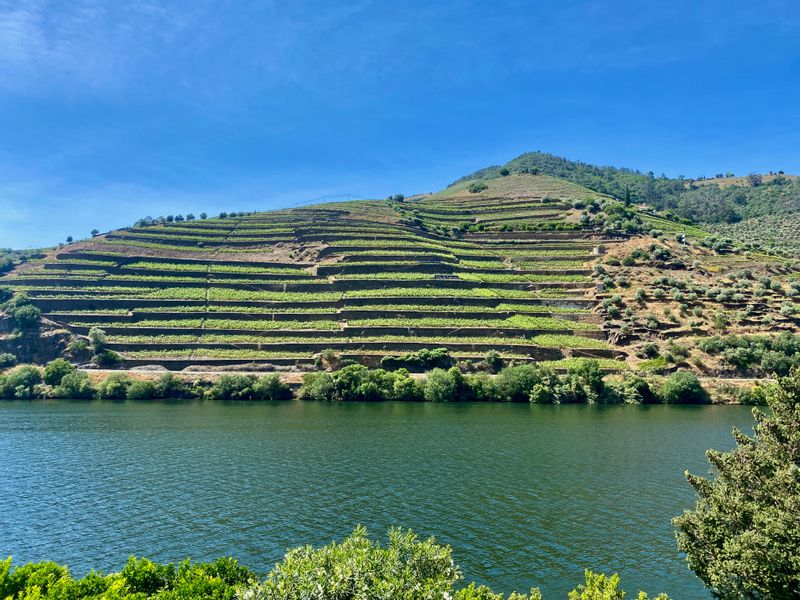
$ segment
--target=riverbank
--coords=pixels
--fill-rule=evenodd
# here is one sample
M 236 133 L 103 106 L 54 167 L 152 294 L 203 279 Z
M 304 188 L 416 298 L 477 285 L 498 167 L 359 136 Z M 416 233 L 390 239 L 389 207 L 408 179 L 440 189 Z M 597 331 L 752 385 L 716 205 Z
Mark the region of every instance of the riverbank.
M 177 398 L 261 401 L 300 399 L 326 401 L 529 402 L 535 403 L 640 404 L 762 404 L 768 382 L 707 380 L 703 382 L 689 372 L 677 372 L 667 376 L 646 375 L 635 372 L 609 373 L 602 371 L 598 362 L 590 359 L 577 361 L 563 374 L 537 364 L 514 365 L 492 372 L 464 373 L 456 367 L 446 369 L 436 368 L 424 374 L 413 374 L 404 369 L 393 370 L 369 369 L 360 365 L 349 365 L 337 370 L 301 374 L 205 373 L 186 373 L 127 371 L 94 371 L 78 369 L 63 359 L 58 359 L 42 367 L 25 365 L 10 369 L 0 375 L 0 399 L 56 399 L 149 400 Z

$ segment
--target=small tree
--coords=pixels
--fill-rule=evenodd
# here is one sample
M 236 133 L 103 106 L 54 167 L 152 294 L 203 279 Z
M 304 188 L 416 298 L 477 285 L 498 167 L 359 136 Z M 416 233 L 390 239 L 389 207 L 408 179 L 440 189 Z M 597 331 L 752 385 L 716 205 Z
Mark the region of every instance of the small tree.
M 105 350 L 107 341 L 107 337 L 105 332 L 102 328 L 94 327 L 89 330 L 88 337 L 93 354 L 97 354 Z
M 73 241 L 73 236 L 69 235 L 68 237 L 67 235 L 66 242 L 68 243 L 72 243 Z
M 696 507 L 676 519 L 678 546 L 686 555 L 690 567 L 718 598 L 725 600 L 746 599 L 788 600 L 800 596 L 800 371 L 796 368 L 789 377 L 780 380 L 767 394 L 768 415 L 754 408 L 755 435 L 751 438 L 734 429 L 736 448 L 727 452 L 709 450 L 706 457 L 716 470 L 711 479 L 685 474 L 698 495 Z
M 207 219 L 207 213 L 203 212 L 201 212 L 199 216 L 201 220 L 203 220 Z
M 59 385 L 65 376 L 75 371 L 75 367 L 67 361 L 61 358 L 58 358 L 48 363 L 44 370 L 44 383 L 53 386 Z
M 39 308 L 29 304 L 25 304 L 13 309 L 11 312 L 13 318 L 16 325 L 16 329 L 20 331 L 31 330 L 37 329 L 40 322 L 41 312 Z
M 747 179 L 751 186 L 756 187 L 762 184 L 762 177 L 760 174 L 752 173 L 747 176 Z
M 661 391 L 661 395 L 664 402 L 670 404 L 696 404 L 708 402 L 708 395 L 697 378 L 694 374 L 686 371 L 680 371 L 671 375 L 664 381 Z
M 96 229 L 92 229 L 91 232 L 90 232 L 93 237 L 98 235 L 100 233 L 98 229 L 94 228 Z

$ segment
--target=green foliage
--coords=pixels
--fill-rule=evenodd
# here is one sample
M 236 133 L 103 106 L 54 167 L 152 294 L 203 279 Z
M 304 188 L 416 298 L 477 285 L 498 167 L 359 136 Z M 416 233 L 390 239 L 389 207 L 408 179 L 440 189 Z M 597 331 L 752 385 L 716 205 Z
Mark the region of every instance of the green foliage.
M 478 181 L 472 184 L 468 188 L 469 193 L 479 193 L 489 188 L 486 183 Z
M 620 376 L 610 378 L 605 383 L 609 394 L 613 395 L 617 402 L 633 404 L 647 404 L 659 402 L 660 400 L 657 395 L 651 388 L 647 380 L 635 373 L 625 373 Z
M 587 569 L 585 572 L 586 581 L 568 594 L 568 600 L 624 600 L 626 595 L 624 591 L 619 588 L 620 578 L 616 574 L 610 577 L 603 574 L 597 574 Z M 637 600 L 648 600 L 647 594 L 641 591 L 637 597 Z M 670 600 L 666 594 L 660 594 L 653 599 L 656 600 Z
M 300 395 L 302 399 L 328 401 L 371 401 L 394 400 L 422 400 L 422 392 L 418 383 L 408 375 L 408 371 L 401 369 L 391 372 L 380 369 L 371 370 L 361 365 L 350 365 L 332 373 L 309 373 L 304 376 Z
M 723 187 L 713 184 L 699 184 L 681 177 L 675 179 L 627 169 L 597 166 L 571 160 L 541 152 L 532 152 L 521 155 L 503 166 L 512 173 L 541 173 L 561 178 L 620 199 L 629 197 L 638 202 L 645 202 L 660 210 L 668 209 L 674 212 L 678 217 L 712 223 L 731 223 L 741 219 L 773 214 L 788 214 L 800 212 L 800 184 L 784 178 L 774 185 L 763 185 L 753 186 L 751 182 Z M 463 178 L 469 180 L 481 178 L 498 174 L 498 166 Z
M 206 393 L 207 398 L 218 400 L 286 400 L 292 397 L 290 387 L 282 382 L 277 374 L 273 374 L 259 378 L 251 375 L 224 375 L 218 379 Z
M 157 390 L 155 385 L 153 382 L 146 380 L 135 380 L 127 386 L 126 398 L 130 400 L 148 400 L 157 398 Z
M 800 594 L 800 529 L 797 522 L 800 506 L 800 371 L 794 370 L 789 377 L 779 380 L 778 385 L 767 392 L 768 414 L 754 409 L 755 435 L 751 438 L 734 429 L 736 447 L 727 453 L 711 450 L 706 454 L 715 471 L 710 479 L 686 474 L 698 496 L 696 508 L 675 519 L 679 549 L 686 553 L 689 566 L 717 597 L 723 600 L 755 599 L 787 600 Z
M 107 342 L 107 337 L 105 331 L 98 327 L 92 327 L 88 333 L 88 337 L 92 351 L 95 354 L 101 353 L 105 350 Z
M 39 308 L 29 304 L 17 308 L 11 313 L 18 330 L 30 330 L 38 328 L 39 323 L 41 316 L 41 312 Z
M 460 575 L 457 567 L 453 561 L 449 547 L 437 545 L 433 539 L 421 541 L 410 531 L 390 530 L 388 546 L 384 548 L 368 539 L 364 527 L 359 527 L 340 544 L 335 542 L 318 550 L 308 546 L 290 550 L 263 583 L 250 590 L 247 596 L 248 600 L 284 600 L 291 598 L 310 600 L 327 600 L 335 598 L 359 600 L 378 598 L 405 600 L 444 598 L 453 588 Z
M 708 394 L 703 388 L 698 379 L 694 374 L 686 371 L 679 371 L 667 377 L 664 381 L 661 388 L 661 395 L 664 402 L 670 404 L 701 404 L 709 402 Z
M 42 377 L 41 372 L 38 368 L 30 366 L 22 366 L 6 374 L 0 375 L 0 398 L 7 399 L 30 399 L 35 397 L 36 393 L 36 386 L 42 382 Z
M 505 600 L 506 596 L 474 583 L 456 590 L 463 576 L 453 559 L 451 547 L 435 543 L 435 539 L 420 540 L 411 530 L 390 529 L 386 547 L 370 540 L 364 527 L 360 526 L 341 543 L 334 542 L 317 550 L 309 545 L 291 549 L 260 583 L 252 572 L 230 557 L 204 563 L 157 564 L 145 558 L 131 557 L 119 573 L 105 575 L 92 571 L 80 580 L 73 579 L 67 568 L 52 562 L 32 563 L 13 568 L 10 558 L 0 562 L 0 597 L 10 600 L 214 600 L 399 600 L 430 600 L 446 598 L 457 600 Z M 569 594 L 569 600 L 622 600 L 626 595 L 619 587 L 619 577 L 585 572 L 586 581 Z M 512 592 L 506 600 L 543 600 L 540 591 L 534 587 L 529 595 Z M 641 591 L 637 600 L 647 600 L 648 596 Z M 653 600 L 669 600 L 663 593 Z
M 171 373 L 164 373 L 159 378 L 155 384 L 156 397 L 166 399 L 177 399 L 193 397 L 193 392 L 185 382 Z
M 96 389 L 85 372 L 73 370 L 63 375 L 58 384 L 52 390 L 52 397 L 64 399 L 94 399 L 96 396 Z
M 177 566 L 170 564 L 156 564 L 147 559 L 137 559 L 132 556 L 120 573 L 105 575 L 92 571 L 81 579 L 73 579 L 67 568 L 52 562 L 32 563 L 11 569 L 11 558 L 0 562 L 0 597 L 12 600 L 143 600 L 147 599 L 168 600 L 233 600 L 238 590 L 255 583 L 255 575 L 232 558 L 223 558 L 207 563 L 191 563 L 188 559 Z
M 433 368 L 448 368 L 455 363 L 447 348 L 437 348 L 435 349 L 423 349 L 417 352 L 406 354 L 402 356 L 394 356 L 388 355 L 383 357 L 380 362 L 381 369 L 389 370 L 394 370 L 402 368 L 412 372 L 421 372 L 429 370 Z
M 40 323 L 41 313 L 40 309 L 32 304 L 26 293 L 13 293 L 7 286 L 0 288 L 0 311 L 4 312 L 10 316 L 17 331 L 26 331 L 38 329 Z
M 102 350 L 94 355 L 92 358 L 93 363 L 102 368 L 112 368 L 118 366 L 121 362 L 121 357 L 115 352 L 108 350 Z
M 509 367 L 502 370 L 491 382 L 489 390 L 495 400 L 505 402 L 551 402 L 550 391 L 558 383 L 558 377 L 551 371 L 536 364 L 525 364 Z
M 474 399 L 472 395 L 472 391 L 460 370 L 456 366 L 447 370 L 441 369 L 435 369 L 430 372 L 427 377 L 424 388 L 424 397 L 427 402 L 449 402 L 464 401 Z
M 15 365 L 17 361 L 16 357 L 12 354 L 8 353 L 0 353 L 0 370 L 2 370 Z
M 50 362 L 45 366 L 43 379 L 44 383 L 52 386 L 56 386 L 61 383 L 62 379 L 67 375 L 75 371 L 75 367 L 70 363 L 63 359 L 59 358 Z
M 704 352 L 714 355 L 721 355 L 724 361 L 740 370 L 747 370 L 753 368 L 758 368 L 764 372 L 784 376 L 794 367 L 800 365 L 800 335 L 789 332 L 782 332 L 776 336 L 758 335 L 739 335 L 713 336 L 699 340 L 698 347 Z
M 122 400 L 126 398 L 128 393 L 128 388 L 132 385 L 132 381 L 130 377 L 123 373 L 112 373 L 101 381 L 97 388 L 97 398 L 107 400 Z

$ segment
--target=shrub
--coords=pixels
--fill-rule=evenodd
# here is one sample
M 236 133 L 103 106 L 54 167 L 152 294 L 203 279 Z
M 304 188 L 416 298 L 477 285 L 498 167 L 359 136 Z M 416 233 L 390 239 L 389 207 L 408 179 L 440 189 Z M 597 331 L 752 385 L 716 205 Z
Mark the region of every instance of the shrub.
M 641 347 L 636 350 L 635 355 L 640 358 L 654 358 L 660 356 L 660 351 L 658 345 L 653 342 L 645 342 Z
M 640 376 L 633 373 L 627 373 L 619 377 L 610 379 L 607 383 L 608 392 L 616 397 L 614 401 L 631 404 L 637 404 L 644 403 L 648 404 L 658 402 L 658 397 L 652 391 L 648 382 Z
M 661 387 L 661 397 L 664 402 L 670 404 L 700 404 L 709 402 L 708 395 L 694 374 L 686 371 L 679 371 L 666 378 Z
M 488 185 L 481 181 L 473 183 L 467 188 L 470 193 L 479 193 L 484 190 L 488 189 Z
M 498 351 L 492 350 L 485 353 L 483 361 L 490 370 L 495 373 L 501 370 L 503 366 L 503 361 L 502 357 Z
M 431 371 L 427 377 L 424 388 L 424 397 L 426 401 L 433 402 L 453 402 L 467 399 L 462 394 L 465 390 L 464 377 L 458 369 L 454 367 L 447 370 L 437 368 Z
M 308 546 L 291 549 L 262 584 L 249 591 L 248 598 L 252 600 L 283 600 L 289 598 L 325 599 L 330 598 L 368 598 L 375 597 L 412 598 L 443 598 L 452 593 L 453 584 L 459 579 L 459 571 L 452 558 L 450 547 L 437 545 L 432 538 L 422 542 L 410 531 L 390 530 L 388 547 L 384 548 L 368 539 L 366 529 L 359 527 L 340 544 L 335 542 L 318 550 Z
M 128 386 L 126 396 L 130 400 L 148 400 L 157 398 L 157 392 L 155 384 L 153 382 L 145 380 L 135 380 Z
M 403 369 L 393 372 L 378 369 L 370 370 L 361 365 L 351 365 L 333 373 L 311 373 L 304 376 L 300 397 L 306 399 L 328 401 L 372 401 L 408 399 L 412 400 L 421 399 L 422 393 L 418 383 L 410 378 L 408 372 Z
M 93 399 L 96 395 L 96 391 L 87 374 L 81 371 L 73 370 L 62 377 L 59 384 L 54 387 L 52 394 L 53 397 L 67 399 Z
M 68 374 L 72 373 L 76 370 L 74 366 L 64 359 L 58 358 L 48 363 L 44 370 L 43 382 L 52 386 L 56 386 L 61 383 L 62 379 Z
M 577 365 L 569 367 L 567 374 L 562 378 L 553 390 L 556 403 L 593 403 L 613 401 L 614 396 L 607 394 L 603 380 L 603 375 L 596 360 L 585 360 Z
M 585 573 L 586 582 L 568 594 L 568 600 L 623 600 L 626 596 L 625 592 L 619 588 L 620 578 L 616 574 L 610 577 L 603 574 L 596 574 L 588 569 Z M 638 600 L 648 600 L 648 595 L 641 591 L 637 597 Z M 669 600 L 666 594 L 660 594 L 653 600 Z
M 42 382 L 41 373 L 39 369 L 31 366 L 23 366 L 5 375 L 0 376 L 0 398 L 9 399 L 29 399 L 34 397 L 35 393 L 34 388 Z
M 192 397 L 193 394 L 185 382 L 171 373 L 164 373 L 159 378 L 155 385 L 156 394 L 160 398 L 169 399 L 167 398 L 175 399 Z
M 0 370 L 2 370 L 15 365 L 16 363 L 16 358 L 13 354 L 7 353 L 0 353 Z
M 98 366 L 104 368 L 112 368 L 118 366 L 122 360 L 118 354 L 109 350 L 104 350 L 95 354 L 92 359 L 92 362 Z
M 150 596 L 167 586 L 175 578 L 175 568 L 173 564 L 158 565 L 145 558 L 139 559 L 132 556 L 119 574 L 126 580 L 128 589 L 133 593 L 138 593 Z
M 100 382 L 97 389 L 97 395 L 99 399 L 116 400 L 121 400 L 127 398 L 128 389 L 132 384 L 132 380 L 125 373 L 112 373 Z
M 548 403 L 554 401 L 550 392 L 554 386 L 557 379 L 552 371 L 535 364 L 523 364 L 508 367 L 500 372 L 491 383 L 490 390 L 493 400 L 507 402 L 526 402 L 531 401 Z M 542 391 L 546 390 L 547 394 L 537 396 L 535 400 L 531 396 L 538 385 Z
M 280 376 L 276 374 L 260 377 L 252 386 L 253 394 L 255 400 L 267 400 L 271 401 L 288 400 L 292 398 L 292 392 L 290 387 L 281 380 Z
M 89 342 L 93 353 L 97 354 L 105 350 L 107 339 L 106 333 L 103 329 L 96 327 L 92 327 L 89 332 L 88 335 Z
M 255 377 L 246 375 L 223 375 L 216 381 L 206 393 L 207 398 L 218 400 L 252 400 L 252 386 L 255 381 Z
M 381 369 L 392 370 L 403 368 L 413 372 L 423 372 L 435 368 L 450 368 L 455 362 L 451 356 L 447 348 L 436 348 L 434 349 L 422 349 L 414 353 L 409 353 L 399 357 L 393 356 L 383 356 L 380 362 Z
M 41 312 L 39 308 L 30 304 L 25 304 L 15 308 L 10 312 L 17 329 L 21 331 L 37 329 L 39 327 Z

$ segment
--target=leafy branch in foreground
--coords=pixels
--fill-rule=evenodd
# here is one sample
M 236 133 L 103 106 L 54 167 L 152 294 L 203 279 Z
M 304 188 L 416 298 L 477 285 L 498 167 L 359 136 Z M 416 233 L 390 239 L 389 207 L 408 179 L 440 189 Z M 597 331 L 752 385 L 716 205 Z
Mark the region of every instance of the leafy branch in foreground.
M 696 508 L 676 518 L 678 546 L 687 556 L 689 566 L 717 597 L 726 600 L 742 599 L 753 600 L 786 600 L 800 597 L 800 369 L 794 369 L 790 376 L 782 379 L 767 393 L 768 414 L 754 408 L 755 434 L 752 438 L 734 429 L 735 448 L 727 453 L 711 450 L 706 454 L 715 471 L 711 479 L 686 474 L 698 495 Z

